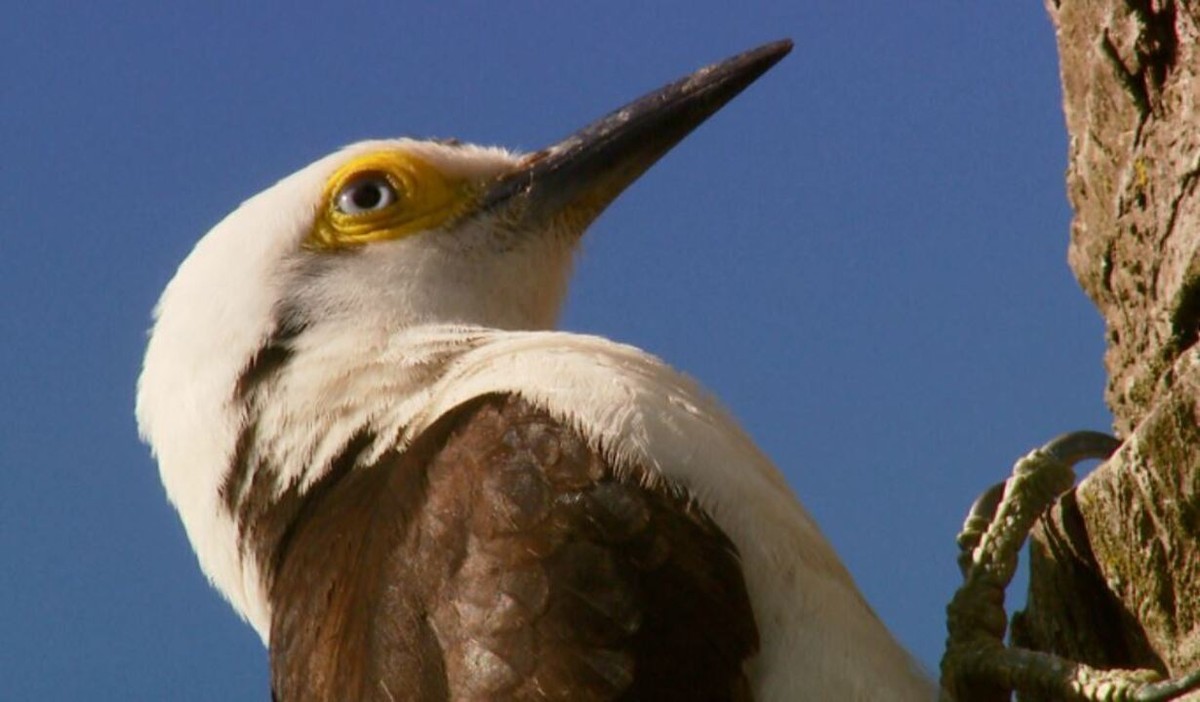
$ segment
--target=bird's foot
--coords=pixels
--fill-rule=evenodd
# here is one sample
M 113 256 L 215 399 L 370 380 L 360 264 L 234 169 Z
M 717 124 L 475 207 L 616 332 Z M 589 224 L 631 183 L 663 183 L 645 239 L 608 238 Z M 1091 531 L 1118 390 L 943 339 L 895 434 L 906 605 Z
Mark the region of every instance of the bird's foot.
M 965 579 L 947 609 L 948 640 L 941 664 L 943 699 L 965 702 L 1008 702 L 1013 691 L 1036 694 L 1053 699 L 1087 702 L 1164 702 L 1200 688 L 1200 671 L 1165 682 L 1155 670 L 1100 670 L 1049 654 L 1003 644 L 1008 622 L 1003 597 L 1016 569 L 1018 554 L 1038 517 L 1075 483 L 1074 464 L 1086 459 L 1107 459 L 1120 444 L 1114 437 L 1094 432 L 1075 432 L 1061 436 L 1017 461 L 1010 478 L 986 491 L 972 507 L 957 540 L 960 548 L 959 564 Z

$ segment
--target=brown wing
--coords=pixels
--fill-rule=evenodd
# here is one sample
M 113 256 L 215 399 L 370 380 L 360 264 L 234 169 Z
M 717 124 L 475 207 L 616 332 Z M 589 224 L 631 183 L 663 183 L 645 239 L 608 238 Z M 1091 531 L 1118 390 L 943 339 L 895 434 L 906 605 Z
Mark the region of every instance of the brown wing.
M 271 647 L 272 687 L 278 702 L 373 700 L 751 700 L 742 664 L 757 650 L 758 637 L 735 548 L 713 522 L 683 496 L 618 476 L 573 430 L 514 396 L 489 396 L 464 405 L 440 420 L 403 453 L 388 454 L 369 469 L 336 470 L 304 498 L 273 554 Z M 343 464 L 354 462 L 353 447 Z

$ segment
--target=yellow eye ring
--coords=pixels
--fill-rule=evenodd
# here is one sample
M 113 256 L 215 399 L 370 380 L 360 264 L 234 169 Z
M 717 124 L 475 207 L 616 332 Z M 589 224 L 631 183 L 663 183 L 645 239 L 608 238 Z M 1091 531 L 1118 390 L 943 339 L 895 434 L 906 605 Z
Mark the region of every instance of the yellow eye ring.
M 323 200 L 326 204 L 318 213 L 313 228 L 304 244 L 305 248 L 317 250 L 340 250 L 377 241 L 393 240 L 421 232 L 438 229 L 470 209 L 475 200 L 475 190 L 467 180 L 449 176 L 427 161 L 402 149 L 369 153 L 350 160 L 328 179 Z

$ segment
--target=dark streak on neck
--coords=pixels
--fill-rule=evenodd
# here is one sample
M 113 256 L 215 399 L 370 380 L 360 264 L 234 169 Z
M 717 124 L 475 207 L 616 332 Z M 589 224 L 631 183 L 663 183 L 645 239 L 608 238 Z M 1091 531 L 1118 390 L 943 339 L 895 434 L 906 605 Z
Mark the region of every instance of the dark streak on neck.
M 307 489 L 301 489 L 301 478 L 296 478 L 281 491 L 277 484 L 279 471 L 262 458 L 254 460 L 252 470 L 249 456 L 257 431 L 257 425 L 251 422 L 239 437 L 233 472 L 250 476 L 250 484 L 236 496 L 222 495 L 237 524 L 239 540 L 239 554 L 243 557 L 250 556 L 256 559 L 259 571 L 268 586 L 287 550 L 293 528 L 303 512 L 322 499 L 323 495 L 340 482 L 357 464 L 361 455 L 375 440 L 375 434 L 364 429 L 353 435 L 332 460 L 327 471 Z
M 226 510 L 241 520 L 240 507 L 251 480 L 258 482 L 262 466 L 253 464 L 253 450 L 257 436 L 257 418 L 256 397 L 259 389 L 266 383 L 277 376 L 294 355 L 293 341 L 309 326 L 303 317 L 292 308 L 282 306 L 276 309 L 274 330 L 265 343 L 249 360 L 235 383 L 232 400 L 235 405 L 242 405 L 249 417 L 238 435 L 233 456 L 219 489 L 221 501 Z
M 295 310 L 282 306 L 275 313 L 275 328 L 265 343 L 250 359 L 236 381 L 234 392 L 234 401 L 246 401 L 266 381 L 275 376 L 288 362 L 294 353 L 293 342 L 309 325 Z

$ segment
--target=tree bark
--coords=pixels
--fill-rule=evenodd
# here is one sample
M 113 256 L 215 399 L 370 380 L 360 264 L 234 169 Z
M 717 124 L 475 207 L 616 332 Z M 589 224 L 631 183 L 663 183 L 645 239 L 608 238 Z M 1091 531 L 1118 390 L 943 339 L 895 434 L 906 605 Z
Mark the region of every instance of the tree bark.
M 1200 328 L 1200 79 L 1200 0 L 1046 0 L 1057 34 L 1069 145 L 1067 186 L 1074 213 L 1068 258 L 1074 273 L 1107 322 L 1107 401 L 1124 444 L 1114 458 L 1086 478 L 1045 517 L 1031 538 L 1031 581 L 1027 610 L 1013 622 L 1014 643 L 1101 667 L 1152 668 L 1173 676 L 1200 668 L 1200 354 L 1195 347 Z

